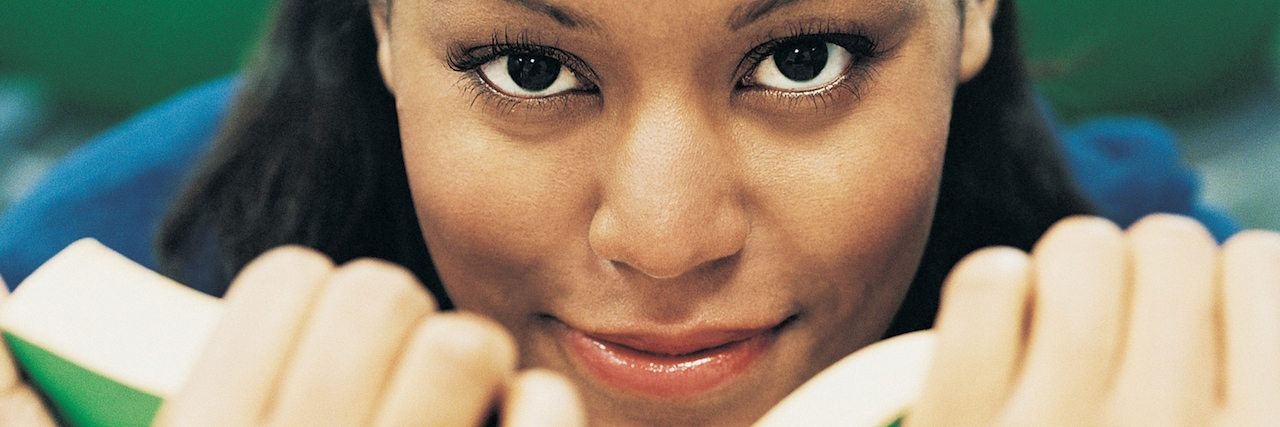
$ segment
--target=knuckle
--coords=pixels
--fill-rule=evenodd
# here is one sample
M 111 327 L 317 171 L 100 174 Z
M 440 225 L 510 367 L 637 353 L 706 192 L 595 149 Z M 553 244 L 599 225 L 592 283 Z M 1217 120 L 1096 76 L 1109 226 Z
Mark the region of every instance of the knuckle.
M 274 248 L 265 252 L 252 261 L 251 265 L 265 264 L 280 265 L 288 265 L 296 269 L 330 269 L 334 267 L 333 261 L 327 256 L 316 250 L 296 245 L 287 245 Z
M 977 292 L 986 290 L 995 291 L 1001 291 L 1011 287 L 1019 286 L 1019 280 L 976 280 L 980 277 L 990 277 L 1013 278 L 1025 275 L 1029 261 L 1028 254 L 1016 248 L 1001 246 L 982 248 L 968 255 L 961 260 L 953 271 L 949 284 L 949 292 Z
M 1246 230 L 1238 233 L 1226 241 L 1223 246 L 1223 251 L 1228 254 L 1251 254 L 1255 253 L 1272 254 L 1271 256 L 1275 256 L 1280 253 L 1280 233 L 1272 231 L 1260 230 Z
M 1085 215 L 1072 215 L 1061 220 L 1051 229 L 1062 228 L 1066 228 L 1072 231 L 1077 232 L 1110 233 L 1119 231 L 1119 226 L 1110 220 L 1102 217 Z
M 1145 217 L 1136 222 L 1126 231 L 1125 242 L 1133 256 L 1133 265 L 1136 271 L 1144 271 L 1169 280 L 1174 275 L 1201 280 L 1210 280 L 1205 275 L 1211 274 L 1214 261 L 1219 255 L 1219 246 L 1208 230 L 1197 221 L 1188 217 L 1169 214 L 1157 214 Z
M 941 313 L 964 313 L 994 304 L 1004 304 L 1025 295 L 1030 285 L 1028 278 L 1030 263 L 1029 256 L 1021 250 L 1008 247 L 991 247 L 974 252 L 962 259 L 952 271 L 944 283 L 941 305 L 940 316 L 950 316 Z
M 1004 265 L 1017 260 L 1023 260 L 1027 257 L 1026 253 L 1019 249 L 1007 246 L 994 246 L 981 249 L 970 254 L 964 259 L 973 262 L 981 262 L 987 264 L 993 264 L 997 266 Z
M 361 258 L 346 263 L 340 269 L 349 274 L 354 274 L 371 278 L 376 278 L 392 282 L 416 281 L 408 270 L 396 264 L 381 260 L 370 258 Z
M 1182 215 L 1160 213 L 1146 216 L 1140 219 L 1129 227 L 1128 234 L 1134 238 L 1169 237 L 1180 239 L 1194 239 L 1206 242 L 1213 242 L 1213 238 L 1207 229 L 1196 220 Z
M 423 355 L 445 363 L 452 363 L 458 366 L 479 368 L 484 370 L 499 368 L 507 372 L 514 371 L 516 360 L 516 347 L 510 333 L 494 321 L 478 315 L 464 312 L 450 312 L 431 316 L 420 326 L 415 340 L 421 343 L 416 350 L 427 354 Z
M 1065 218 L 1053 225 L 1045 234 L 1037 246 L 1042 246 L 1048 243 L 1064 240 L 1079 241 L 1094 241 L 1118 239 L 1123 233 L 1114 222 L 1101 217 L 1077 215 Z
M 1038 261 L 1080 259 L 1080 255 L 1086 255 L 1086 259 L 1096 259 L 1116 254 L 1124 249 L 1124 234 L 1116 224 L 1103 218 L 1087 216 L 1072 216 L 1060 221 L 1050 228 L 1033 247 L 1031 256 Z
M 236 277 L 226 294 L 227 299 L 238 300 L 242 296 L 251 299 L 255 298 L 278 297 L 313 289 L 314 280 L 328 276 L 335 269 L 333 262 L 325 255 L 317 251 L 299 246 L 282 246 L 270 250 L 260 255 L 245 266 Z
M 344 264 L 334 275 L 331 286 L 339 292 L 352 295 L 363 300 L 385 300 L 410 306 L 419 306 L 426 303 L 433 311 L 436 306 L 434 301 L 412 272 L 394 263 L 373 259 L 358 259 Z

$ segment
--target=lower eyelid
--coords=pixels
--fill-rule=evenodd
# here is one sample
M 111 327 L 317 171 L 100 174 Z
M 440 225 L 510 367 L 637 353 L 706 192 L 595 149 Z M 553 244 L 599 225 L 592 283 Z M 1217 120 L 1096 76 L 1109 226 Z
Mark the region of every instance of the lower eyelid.
M 554 116 L 576 106 L 583 97 L 590 94 L 569 92 L 550 96 L 533 98 L 524 98 L 504 93 L 495 88 L 476 70 L 465 73 L 458 83 L 464 86 L 463 90 L 471 97 L 471 105 L 481 104 L 482 107 L 497 115 L 539 115 Z
M 762 87 L 747 87 L 740 91 L 741 102 L 770 110 L 798 110 L 839 108 L 843 105 L 862 99 L 864 92 L 870 89 L 875 72 L 870 65 L 853 62 L 841 78 L 831 84 L 820 88 L 808 91 L 785 91 Z

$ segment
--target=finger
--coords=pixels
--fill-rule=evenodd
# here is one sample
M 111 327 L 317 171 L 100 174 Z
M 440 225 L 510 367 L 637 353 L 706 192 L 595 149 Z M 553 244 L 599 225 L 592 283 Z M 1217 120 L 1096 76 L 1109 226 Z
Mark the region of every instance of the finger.
M 157 424 L 190 426 L 207 425 L 234 426 L 255 425 L 260 418 L 275 388 L 279 375 L 292 349 L 312 304 L 322 285 L 334 269 L 332 262 L 319 253 L 298 247 L 287 247 L 270 251 L 249 264 L 237 278 L 225 297 L 223 319 L 214 332 L 203 354 L 197 360 L 195 369 L 180 395 L 167 399 L 157 419 Z
M 495 322 L 476 315 L 460 312 L 449 312 L 430 316 L 421 322 L 399 360 L 374 418 L 374 426 L 477 426 L 486 418 L 504 384 L 513 375 L 516 364 L 515 344 L 509 334 Z
M 1111 379 L 1121 340 L 1120 320 L 1127 304 L 1123 284 L 1128 271 L 1123 235 L 1120 229 L 1110 222 L 1099 218 L 1073 217 L 1060 222 L 1048 231 L 1033 250 L 1034 292 L 1033 320 L 1028 338 L 1026 360 L 1003 421 L 1012 425 L 1034 425 L 1036 419 L 1079 420 L 1083 426 L 1089 423 L 1080 419 L 1081 415 L 1089 413 L 1102 402 Z
M 25 387 L 20 377 L 17 366 L 9 351 L 6 343 L 0 350 L 0 369 L 0 393 L 8 394 L 9 391 L 19 387 Z M 2 308 L 4 302 L 7 298 L 9 293 L 8 289 L 4 286 L 4 282 L 0 278 L 0 308 Z
M 519 374 L 508 388 L 504 401 L 501 415 L 502 427 L 586 427 L 586 417 L 580 397 L 570 382 L 558 374 L 545 370 L 530 370 Z
M 275 406 L 267 417 L 269 425 L 362 425 L 368 421 L 392 366 L 404 342 L 417 322 L 436 308 L 434 303 L 412 273 L 400 267 L 380 261 L 360 260 L 341 267 L 329 280 L 313 308 L 278 390 Z
M 1214 315 L 1217 247 L 1212 238 L 1202 226 L 1190 219 L 1169 215 L 1156 215 L 1141 220 L 1129 229 L 1127 238 L 1133 261 L 1132 297 L 1128 323 L 1129 329 L 1123 357 L 1113 391 L 1110 415 L 1114 425 L 1206 425 L 1213 400 L 1217 365 Z
M 5 427 L 52 427 L 56 425 L 46 409 L 40 397 L 29 387 L 22 386 L 9 388 L 0 392 L 0 419 Z
M 6 345 L 0 344 L 0 418 L 5 426 L 51 427 L 55 425 L 45 408 L 41 399 L 29 386 L 22 381 L 15 363 L 10 354 Z M 8 295 L 8 289 L 0 278 L 0 308 Z
M 1280 402 L 1280 234 L 1272 232 L 1248 231 L 1235 236 L 1225 244 L 1221 252 L 1224 345 L 1223 388 L 1226 405 L 1231 411 L 1271 416 L 1267 423 L 1257 419 L 1251 425 L 1280 424 L 1276 402 Z
M 1014 248 L 989 248 L 971 254 L 959 263 L 947 279 L 942 304 L 935 326 L 937 342 L 926 383 L 919 402 L 912 410 L 907 420 L 909 426 L 989 426 L 997 409 L 1007 396 L 1012 378 L 1020 361 L 1025 314 L 1029 295 L 1029 261 L 1026 254 Z

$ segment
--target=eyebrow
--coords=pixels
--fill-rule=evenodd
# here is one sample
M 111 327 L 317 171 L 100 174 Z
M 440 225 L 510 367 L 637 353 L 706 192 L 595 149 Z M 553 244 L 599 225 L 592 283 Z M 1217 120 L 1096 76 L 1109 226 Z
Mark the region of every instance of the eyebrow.
M 779 9 L 806 0 L 756 0 L 752 2 L 736 7 L 726 22 L 726 26 L 735 31 L 752 23 Z M 548 17 L 569 28 L 576 28 L 586 26 L 593 26 L 588 19 L 577 13 L 552 4 L 544 0 L 504 0 L 508 3 L 519 6 Z
M 735 31 L 752 23 L 777 10 L 789 5 L 804 1 L 805 0 L 757 0 L 752 2 L 736 7 L 726 22 L 726 26 L 730 29 Z
M 579 14 L 551 4 L 542 0 L 506 0 L 507 3 L 517 5 L 551 18 L 567 28 L 576 28 L 584 26 L 591 26 L 589 21 Z

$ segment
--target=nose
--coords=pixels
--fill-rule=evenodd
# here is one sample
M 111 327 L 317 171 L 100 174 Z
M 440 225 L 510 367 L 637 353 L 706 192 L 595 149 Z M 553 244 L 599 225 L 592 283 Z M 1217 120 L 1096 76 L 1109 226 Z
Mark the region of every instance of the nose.
M 749 224 L 727 128 L 687 101 L 687 97 L 672 96 L 651 100 L 622 120 L 611 146 L 611 156 L 602 180 L 602 199 L 592 219 L 589 238 L 596 255 L 606 260 L 623 264 L 654 278 L 677 277 L 712 262 L 734 255 L 742 249 L 748 233 Z

